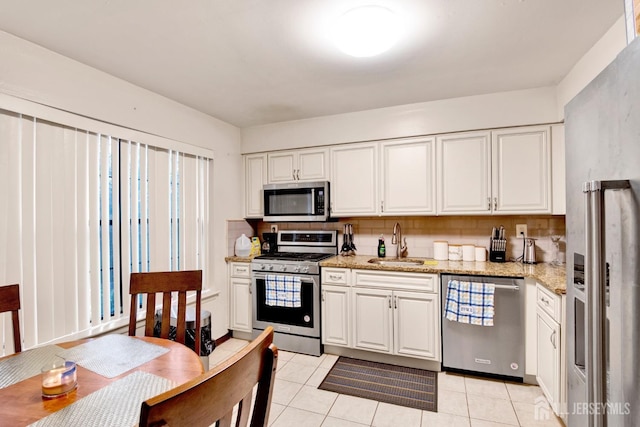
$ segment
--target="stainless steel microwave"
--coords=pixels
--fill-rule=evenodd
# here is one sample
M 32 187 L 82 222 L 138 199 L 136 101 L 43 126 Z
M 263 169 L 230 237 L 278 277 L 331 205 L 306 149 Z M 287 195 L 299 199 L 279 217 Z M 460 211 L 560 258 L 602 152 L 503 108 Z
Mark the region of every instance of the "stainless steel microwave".
M 303 182 L 268 184 L 263 186 L 264 208 L 264 221 L 279 222 L 295 222 L 328 221 L 330 215 L 329 202 L 329 182 L 325 181 L 318 181 L 316 182 Z

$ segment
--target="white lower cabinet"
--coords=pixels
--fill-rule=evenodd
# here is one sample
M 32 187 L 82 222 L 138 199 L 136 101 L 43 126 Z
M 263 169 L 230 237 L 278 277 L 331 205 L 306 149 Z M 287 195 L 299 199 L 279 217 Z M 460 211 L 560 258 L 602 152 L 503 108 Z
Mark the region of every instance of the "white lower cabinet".
M 246 332 L 252 332 L 252 299 L 251 288 L 250 267 L 250 263 L 229 263 L 229 282 L 230 310 L 229 329 Z
M 322 340 L 324 344 L 410 357 L 440 361 L 440 336 L 438 280 L 438 274 L 413 273 L 335 268 L 323 268 L 322 274 Z
M 353 288 L 353 313 L 354 347 L 360 349 L 371 350 L 388 353 L 392 353 L 392 337 L 393 331 L 392 327 L 393 319 L 391 307 L 392 292 L 387 290 L 360 288 Z
M 350 296 L 349 288 L 345 286 L 326 285 L 322 284 L 322 291 L 321 307 L 322 315 L 322 340 L 323 344 L 343 346 L 350 346 L 349 331 L 349 318 Z
M 538 284 L 536 288 L 536 359 L 537 363 L 536 376 L 537 381 L 554 412 L 560 414 L 563 408 L 561 407 L 563 387 L 562 385 L 564 376 L 563 367 L 563 354 L 561 321 L 562 317 L 562 299 Z

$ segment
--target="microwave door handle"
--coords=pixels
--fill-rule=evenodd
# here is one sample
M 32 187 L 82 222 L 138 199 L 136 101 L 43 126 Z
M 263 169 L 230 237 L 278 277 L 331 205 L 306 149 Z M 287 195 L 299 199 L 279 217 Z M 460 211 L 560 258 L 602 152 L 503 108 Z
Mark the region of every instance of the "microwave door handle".
M 316 214 L 316 203 L 315 192 L 315 188 L 311 188 L 311 214 L 314 215 Z
M 590 182 L 583 183 L 584 203 L 585 248 L 584 273 L 585 290 L 585 317 L 584 321 L 585 333 L 585 383 L 587 403 L 594 403 L 593 382 L 593 343 L 592 298 L 592 243 L 593 239 L 592 220 L 592 195 Z M 588 421 L 588 427 L 594 427 L 594 417 L 591 413 L 587 415 Z

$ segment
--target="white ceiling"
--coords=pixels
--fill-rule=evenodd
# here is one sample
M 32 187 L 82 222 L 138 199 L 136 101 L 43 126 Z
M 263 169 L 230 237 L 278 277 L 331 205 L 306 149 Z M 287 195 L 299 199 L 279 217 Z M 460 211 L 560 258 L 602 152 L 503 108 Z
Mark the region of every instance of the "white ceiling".
M 0 29 L 240 127 L 462 96 L 555 85 L 623 13 L 624 0 L 188 0 L 0 0 Z M 334 48 L 327 39 L 326 30 L 333 17 L 360 4 L 378 4 L 392 9 L 406 18 L 406 37 L 387 53 L 375 58 L 350 58 Z

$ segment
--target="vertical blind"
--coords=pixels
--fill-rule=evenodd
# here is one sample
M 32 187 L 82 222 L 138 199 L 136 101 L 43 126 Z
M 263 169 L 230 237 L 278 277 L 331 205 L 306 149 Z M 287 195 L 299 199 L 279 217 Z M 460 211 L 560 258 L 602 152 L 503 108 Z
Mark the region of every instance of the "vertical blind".
M 58 340 L 86 336 L 116 328 L 127 323 L 129 302 L 128 285 L 130 272 L 203 269 L 203 284 L 208 276 L 209 190 L 212 160 L 208 158 L 57 124 L 0 109 L 0 286 L 19 282 L 22 302 L 21 319 L 23 349 Z M 1 315 L 3 354 L 13 350 L 10 317 Z

